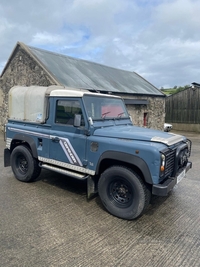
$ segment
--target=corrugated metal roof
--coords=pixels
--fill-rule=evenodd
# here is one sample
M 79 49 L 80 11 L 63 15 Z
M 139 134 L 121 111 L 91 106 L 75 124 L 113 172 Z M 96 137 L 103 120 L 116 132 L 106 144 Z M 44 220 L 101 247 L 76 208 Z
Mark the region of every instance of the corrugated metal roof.
M 137 94 L 144 94 L 160 96 L 164 96 L 164 94 L 154 86 L 141 77 L 137 73 L 114 68 L 91 62 L 84 60 L 74 58 L 60 54 L 55 53 L 40 49 L 28 46 L 30 50 L 54 77 L 61 84 L 67 86 L 76 88 L 80 88 L 104 92 L 122 93 Z

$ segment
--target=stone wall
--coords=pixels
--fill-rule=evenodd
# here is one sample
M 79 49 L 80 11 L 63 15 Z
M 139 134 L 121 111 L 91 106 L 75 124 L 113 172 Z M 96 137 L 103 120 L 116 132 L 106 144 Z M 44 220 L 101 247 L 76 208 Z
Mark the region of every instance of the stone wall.
M 55 83 L 36 61 L 24 50 L 18 46 L 11 58 L 10 62 L 5 71 L 0 81 L 0 119 L 1 117 L 0 125 L 2 132 L 4 129 L 4 125 L 5 125 L 8 112 L 8 93 L 9 89 L 16 85 L 28 86 L 32 85 L 49 86 L 55 84 Z
M 144 124 L 144 113 L 147 113 L 147 121 L 146 128 L 150 128 L 155 129 L 162 130 L 164 129 L 165 115 L 165 97 L 159 97 L 151 96 L 153 97 L 147 96 L 131 96 L 133 97 L 121 96 L 124 98 L 143 99 L 148 101 L 148 105 L 133 105 L 135 104 L 130 105 L 126 105 L 130 115 L 131 115 L 134 124 L 138 126 L 145 127 Z

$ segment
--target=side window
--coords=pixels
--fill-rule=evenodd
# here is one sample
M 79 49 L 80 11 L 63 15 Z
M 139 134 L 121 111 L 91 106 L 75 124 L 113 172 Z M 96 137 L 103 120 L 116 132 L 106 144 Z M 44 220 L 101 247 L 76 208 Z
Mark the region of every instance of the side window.
M 81 108 L 79 101 L 75 100 L 58 100 L 56 104 L 56 115 L 55 122 L 61 124 L 69 125 L 73 125 L 74 121 L 75 114 L 77 114 L 81 115 L 81 126 L 83 126 L 85 125 Z

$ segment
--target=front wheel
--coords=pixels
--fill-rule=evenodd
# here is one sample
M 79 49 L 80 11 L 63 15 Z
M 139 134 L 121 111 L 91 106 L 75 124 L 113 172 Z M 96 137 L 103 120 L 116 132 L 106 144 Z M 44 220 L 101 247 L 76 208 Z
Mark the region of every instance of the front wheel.
M 120 218 L 129 220 L 134 219 L 140 216 L 148 205 L 149 203 L 151 194 L 147 187 L 139 176 L 130 169 L 122 166 L 113 166 L 106 170 L 101 176 L 99 180 L 98 186 L 98 190 L 100 198 L 102 202 L 105 207 L 111 214 Z
M 21 145 L 14 148 L 14 149 L 11 154 L 11 167 L 14 174 L 17 179 L 23 182 L 30 182 L 34 180 L 40 175 L 41 169 L 38 165 L 38 163 L 37 159 L 33 158 L 31 151 L 25 146 Z

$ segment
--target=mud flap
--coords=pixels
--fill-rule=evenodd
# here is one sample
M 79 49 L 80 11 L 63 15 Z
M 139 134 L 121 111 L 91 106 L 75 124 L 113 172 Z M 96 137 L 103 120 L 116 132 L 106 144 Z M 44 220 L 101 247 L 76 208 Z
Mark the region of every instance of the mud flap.
M 95 176 L 91 176 L 89 175 L 87 179 L 87 199 L 89 200 L 97 195 L 98 190 L 97 189 L 97 178 Z
M 10 151 L 7 147 L 5 150 L 4 148 L 4 167 L 6 167 L 10 166 Z

